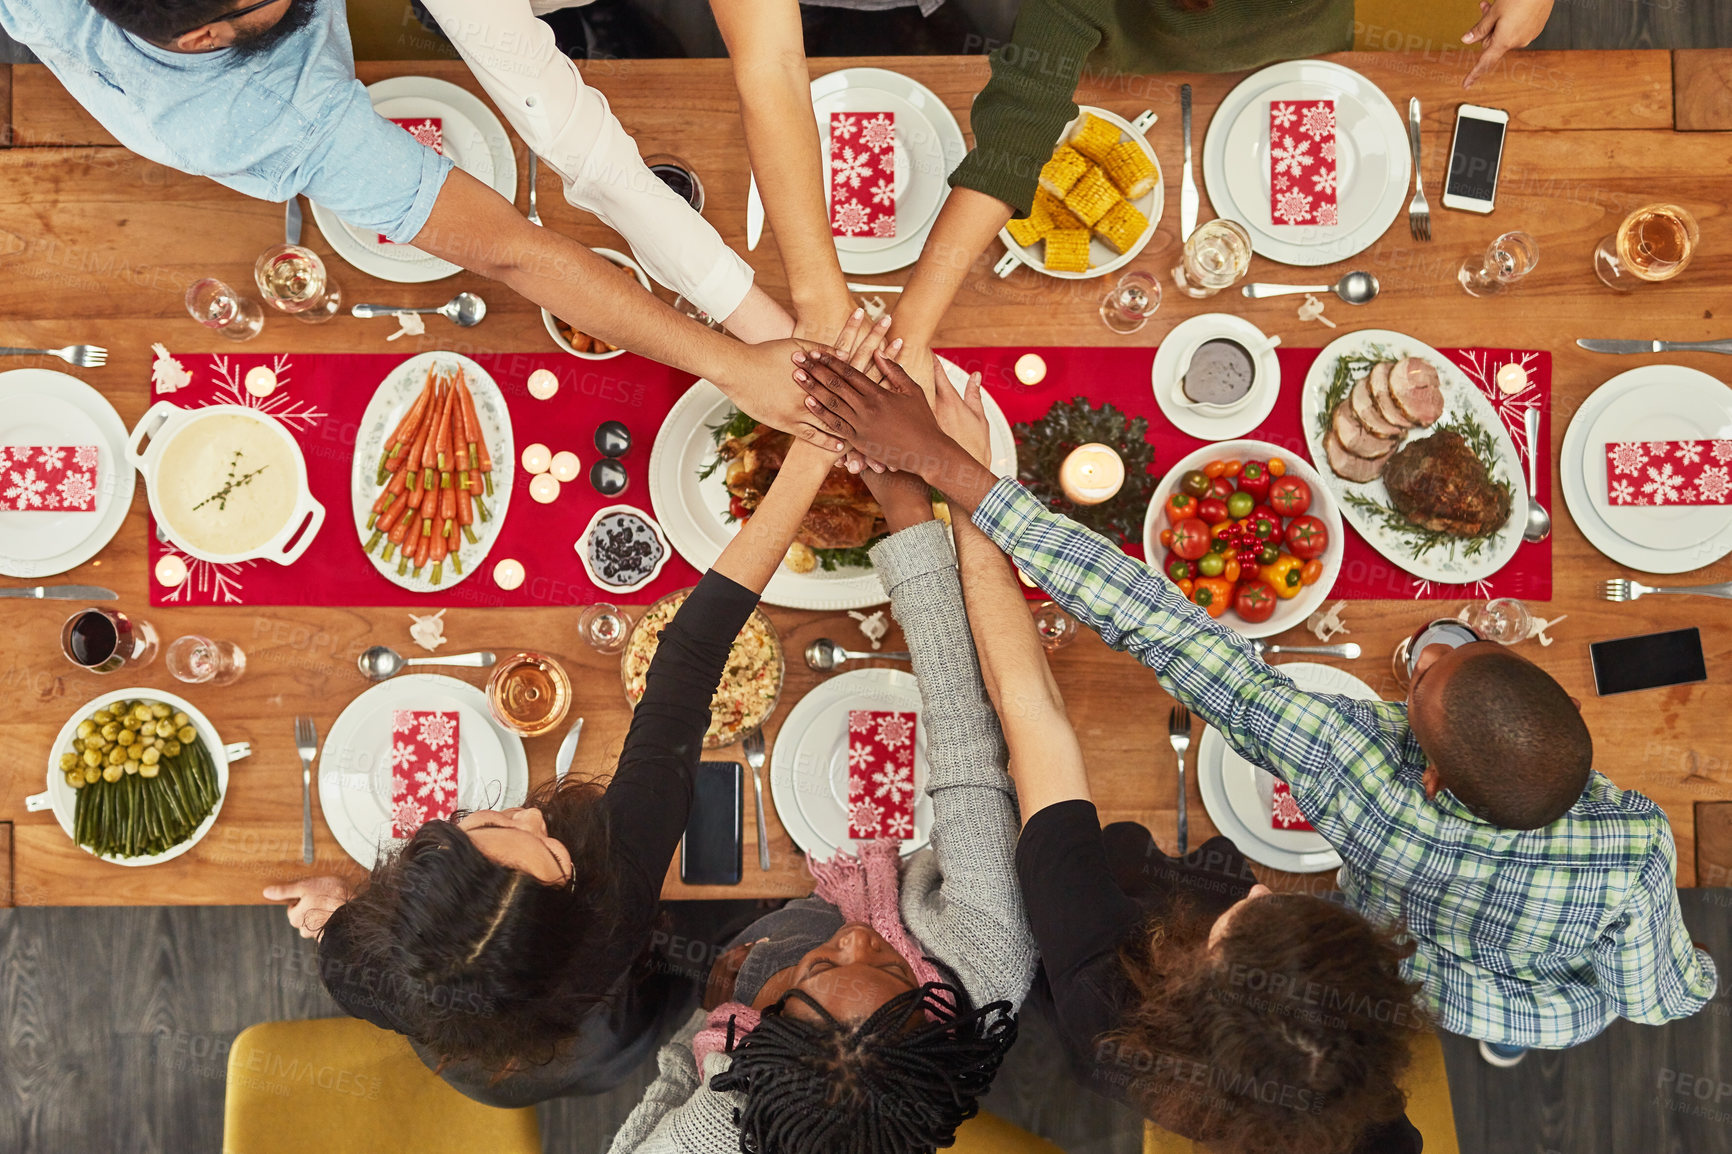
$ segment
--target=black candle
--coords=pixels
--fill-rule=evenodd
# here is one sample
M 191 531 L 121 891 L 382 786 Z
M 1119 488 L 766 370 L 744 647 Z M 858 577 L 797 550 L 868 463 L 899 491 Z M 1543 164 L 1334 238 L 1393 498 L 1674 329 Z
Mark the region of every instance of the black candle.
M 604 457 L 595 461 L 590 470 L 590 482 L 595 489 L 603 495 L 611 497 L 620 494 L 627 488 L 628 476 L 625 467 L 618 461 L 609 457 Z
M 595 447 L 604 457 L 613 458 L 623 457 L 631 448 L 631 438 L 628 428 L 623 422 L 616 420 L 607 420 L 597 427 L 594 436 Z

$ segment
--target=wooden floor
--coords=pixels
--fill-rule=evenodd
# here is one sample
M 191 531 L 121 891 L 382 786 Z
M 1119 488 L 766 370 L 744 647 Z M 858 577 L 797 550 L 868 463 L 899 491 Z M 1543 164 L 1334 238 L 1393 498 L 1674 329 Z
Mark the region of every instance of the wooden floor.
M 0 909 L 0 1150 L 15 1154 L 97 1154 L 129 1152 L 212 1154 L 220 1150 L 226 1050 L 238 1030 L 260 1020 L 328 1016 L 338 1013 L 313 974 L 311 946 L 296 936 L 278 910 L 258 907 Z M 1657 1028 L 1618 1023 L 1595 1041 L 1567 1052 L 1532 1055 L 1514 1070 L 1495 1070 L 1481 1062 L 1471 1041 L 1446 1040 L 1446 1055 L 1462 1154 L 1732 1154 L 1732 998 L 1724 982 L 1716 1001 L 1692 1019 Z M 1133 1154 L 1140 1149 L 1140 1122 L 1126 1110 L 1082 1091 L 1066 1078 L 1052 1034 L 1032 1015 L 1025 1015 L 1022 1032 L 985 1107 L 1050 1139 L 1071 1154 Z M 599 1154 L 654 1072 L 650 1065 L 609 1096 L 560 1101 L 542 1108 L 544 1148 L 552 1154 Z M 1684 890 L 1683 910 L 1694 937 L 1720 959 L 1732 958 L 1732 889 Z

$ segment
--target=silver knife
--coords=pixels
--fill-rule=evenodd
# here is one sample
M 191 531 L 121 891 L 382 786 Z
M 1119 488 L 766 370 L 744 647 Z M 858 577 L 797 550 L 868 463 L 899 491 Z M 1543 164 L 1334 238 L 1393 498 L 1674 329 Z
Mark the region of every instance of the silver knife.
M 1184 157 L 1183 163 L 1180 207 L 1181 241 L 1188 241 L 1197 226 L 1199 210 L 1199 195 L 1194 177 L 1192 155 L 1192 86 L 1184 83 L 1180 89 L 1181 116 Z
M 1655 340 L 1581 339 L 1576 340 L 1578 346 L 1589 351 L 1616 354 L 1638 354 L 1689 351 L 1710 352 L 1732 354 L 1732 339 L 1694 342 L 1674 342 Z
M 754 251 L 760 240 L 763 229 L 765 213 L 764 207 L 754 174 L 750 178 L 747 208 L 747 218 L 746 231 L 748 251 Z
M 290 245 L 300 245 L 303 226 L 301 209 L 299 203 L 298 197 L 291 197 L 285 207 L 285 242 Z
M 110 601 L 118 599 L 118 593 L 102 587 L 79 585 L 59 585 L 55 586 L 17 587 L 0 588 L 0 598 L 17 598 L 71 600 L 93 600 Z
M 584 723 L 584 719 L 580 717 L 565 736 L 557 753 L 555 764 L 555 782 L 563 782 L 569 771 L 575 755 Z

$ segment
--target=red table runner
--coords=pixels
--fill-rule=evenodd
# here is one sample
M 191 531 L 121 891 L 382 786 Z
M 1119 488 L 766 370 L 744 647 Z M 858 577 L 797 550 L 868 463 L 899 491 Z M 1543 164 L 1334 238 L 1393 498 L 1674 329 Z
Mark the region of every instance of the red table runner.
M 468 578 L 437 593 L 413 594 L 381 577 L 363 555 L 353 525 L 349 494 L 350 457 L 361 416 L 375 389 L 404 354 L 182 355 L 193 381 L 166 398 L 189 408 L 216 403 L 247 404 L 278 418 L 304 447 L 312 495 L 326 506 L 327 520 L 303 558 L 288 568 L 266 560 L 214 565 L 180 554 L 151 535 L 150 561 L 174 552 L 187 565 L 188 579 L 173 588 L 151 581 L 151 604 L 530 606 L 583 604 L 616 598 L 589 581 L 573 546 L 595 511 L 607 504 L 626 502 L 651 512 L 647 471 L 655 433 L 694 377 L 632 354 L 594 363 L 557 353 L 473 356 L 501 387 L 512 415 L 517 450 L 534 441 L 578 453 L 586 476 L 565 485 L 555 503 L 540 506 L 527 494 L 529 477 L 515 460 L 495 465 L 518 469 L 510 516 L 488 556 Z M 1019 348 L 942 350 L 964 368 L 983 371 L 986 385 L 1012 422 L 1036 420 L 1054 403 L 1080 395 L 1149 419 L 1157 475 L 1203 443 L 1172 428 L 1161 415 L 1150 385 L 1154 348 Z M 1490 594 L 1548 601 L 1552 592 L 1550 543 L 1522 545 L 1506 568 L 1476 587 L 1423 582 L 1387 561 L 1348 527 L 1343 568 L 1332 595 L 1347 598 L 1480 598 Z M 1542 416 L 1540 444 L 1549 444 L 1550 355 L 1512 350 L 1441 350 L 1489 395 L 1523 454 L 1522 413 L 1537 404 Z M 1249 435 L 1307 457 L 1299 419 L 1298 387 L 1319 349 L 1277 349 L 1284 384 L 1275 411 Z M 630 481 L 623 496 L 606 498 L 587 485 L 587 469 L 598 455 L 592 439 L 597 424 L 621 419 L 631 431 L 634 445 L 623 459 Z M 696 582 L 700 573 L 676 554 L 653 583 L 626 599 L 646 603 Z M 1032 389 L 1019 384 L 1012 368 L 1018 355 L 1038 351 L 1048 363 L 1047 378 Z M 1523 364 L 1533 386 L 1512 397 L 1501 396 L 1492 380 L 1499 365 Z M 505 557 L 521 561 L 528 576 L 517 590 L 505 592 L 492 581 L 492 566 Z M 244 388 L 245 373 L 257 364 L 273 369 L 279 387 L 268 397 L 255 397 Z M 526 378 L 539 367 L 555 372 L 561 388 L 549 402 L 528 395 Z M 1550 469 L 1541 470 L 1539 498 L 1550 505 Z

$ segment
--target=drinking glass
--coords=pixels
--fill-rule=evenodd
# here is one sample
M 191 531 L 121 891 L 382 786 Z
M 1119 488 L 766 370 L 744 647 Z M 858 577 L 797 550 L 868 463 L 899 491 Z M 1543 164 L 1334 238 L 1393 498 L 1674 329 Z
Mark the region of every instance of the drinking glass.
M 564 719 L 570 706 L 571 686 L 567 674 L 554 660 L 539 653 L 523 652 L 506 659 L 495 668 L 488 684 L 489 709 L 499 722 L 527 738 L 547 734 Z
M 1162 298 L 1162 288 L 1157 278 L 1148 272 L 1133 270 L 1122 277 L 1101 303 L 1099 312 L 1103 321 L 1110 330 L 1121 335 L 1128 335 L 1139 331 L 1160 306 Z
M 180 681 L 192 684 L 230 685 L 240 677 L 246 666 L 246 656 L 236 643 L 225 641 L 218 641 L 199 635 L 184 635 L 171 642 L 165 653 L 165 665 L 170 674 Z
M 62 651 L 70 662 L 93 673 L 107 674 L 125 667 L 140 668 L 149 664 L 155 657 L 158 646 L 157 633 L 148 622 L 130 618 L 120 611 L 88 608 L 73 615 L 64 623 L 61 636 Z
M 1031 608 L 1033 619 L 1043 647 L 1050 653 L 1066 647 L 1074 641 L 1078 632 L 1078 623 L 1061 607 L 1051 600 L 1038 603 Z
M 1417 660 L 1426 648 L 1434 644 L 1441 644 L 1456 647 L 1483 639 L 1470 625 L 1456 618 L 1447 617 L 1432 620 L 1398 643 L 1392 653 L 1392 673 L 1397 686 L 1404 692 L 1410 687 Z
M 1514 598 L 1496 598 L 1469 608 L 1465 622 L 1482 638 L 1506 645 L 1515 645 L 1529 636 L 1533 616 L 1523 602 Z
M 1617 291 L 1630 292 L 1641 283 L 1661 282 L 1675 277 L 1690 264 L 1700 235 L 1698 224 L 1689 212 L 1674 204 L 1658 203 L 1639 208 L 1627 216 L 1616 231 L 1601 239 L 1594 252 L 1594 269 L 1603 283 Z
M 266 249 L 254 264 L 254 280 L 266 304 L 305 323 L 314 324 L 324 323 L 336 315 L 341 306 L 342 290 L 317 254 L 301 245 L 279 244 Z
M 697 212 L 702 212 L 705 198 L 703 186 L 698 176 L 688 163 L 675 156 L 667 154 L 655 154 L 644 158 L 644 165 Z
M 241 296 L 225 283 L 213 278 L 205 278 L 193 283 L 186 292 L 185 306 L 194 320 L 232 340 L 243 341 L 253 338 L 261 331 L 264 323 L 263 311 L 257 303 Z
M 627 643 L 631 627 L 631 619 L 615 605 L 599 602 L 588 606 L 583 610 L 578 623 L 580 635 L 593 649 L 603 654 L 615 654 L 621 651 Z
M 1537 267 L 1538 244 L 1530 234 L 1522 231 L 1511 231 L 1496 238 L 1481 257 L 1467 259 L 1458 270 L 1458 282 L 1469 295 L 1479 297 L 1500 294 Z
M 1217 219 L 1198 226 L 1184 245 L 1182 265 L 1171 270 L 1177 287 L 1188 296 L 1199 299 L 1212 296 L 1242 279 L 1248 270 L 1252 252 L 1250 237 L 1243 226 L 1231 220 Z

